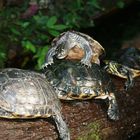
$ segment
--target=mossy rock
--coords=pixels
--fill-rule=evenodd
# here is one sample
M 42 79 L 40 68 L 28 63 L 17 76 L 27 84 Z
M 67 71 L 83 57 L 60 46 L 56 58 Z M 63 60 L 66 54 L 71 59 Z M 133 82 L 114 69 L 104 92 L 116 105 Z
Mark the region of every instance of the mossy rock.
M 100 129 L 100 124 L 98 122 L 95 122 L 88 124 L 86 128 L 87 133 L 84 133 L 84 135 L 80 134 L 82 135 L 80 136 L 75 140 L 101 140 Z

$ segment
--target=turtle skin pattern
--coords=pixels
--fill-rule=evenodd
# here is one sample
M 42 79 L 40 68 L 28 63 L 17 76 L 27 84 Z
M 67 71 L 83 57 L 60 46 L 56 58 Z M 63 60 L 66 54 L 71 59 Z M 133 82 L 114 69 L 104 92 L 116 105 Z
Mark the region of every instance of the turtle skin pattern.
M 57 93 L 59 98 L 63 100 L 74 100 L 76 99 L 81 100 L 85 100 L 93 98 L 98 99 L 108 99 L 109 103 L 109 105 L 107 113 L 110 119 L 114 120 L 118 120 L 119 118 L 119 114 L 117 102 L 115 96 L 111 79 L 109 78 L 107 73 L 106 73 L 101 69 L 99 65 L 95 64 L 92 64 L 91 68 L 86 67 L 82 65 L 79 63 L 72 61 L 64 60 L 62 61 L 56 62 L 52 65 L 47 67 L 45 70 L 46 76 L 49 81 L 55 89 Z
M 58 98 L 54 90 L 51 85 L 50 85 L 46 79 L 44 74 L 40 74 L 32 71 L 23 70 L 14 68 L 6 68 L 8 69 L 4 69 L 0 70 L 0 117 L 11 119 L 24 119 L 41 117 L 42 118 L 52 117 L 53 118 L 55 122 L 61 139 L 64 140 L 70 140 L 69 132 L 66 123 L 63 121 L 61 113 L 61 106 Z

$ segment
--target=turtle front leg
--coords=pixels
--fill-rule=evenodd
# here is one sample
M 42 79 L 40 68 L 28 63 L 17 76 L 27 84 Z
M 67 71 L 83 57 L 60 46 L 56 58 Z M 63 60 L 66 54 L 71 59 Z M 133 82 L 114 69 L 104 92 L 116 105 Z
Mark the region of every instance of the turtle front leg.
M 125 83 L 125 88 L 124 86 L 125 90 L 127 90 L 131 87 L 133 86 L 133 73 L 132 73 L 130 69 L 129 71 L 129 68 L 125 66 L 121 66 L 119 70 L 120 74 L 124 76 L 122 77 L 127 79 L 127 81 Z
M 48 67 L 47 66 L 52 64 L 53 62 L 53 57 L 56 53 L 56 47 L 52 47 L 54 48 L 51 48 L 48 52 L 46 56 L 46 61 L 44 65 L 43 64 L 42 68 Z
M 82 49 L 84 50 L 84 54 L 85 54 L 83 58 L 81 59 L 81 63 L 89 67 L 91 67 L 91 60 L 93 56 L 93 52 L 91 48 L 88 44 L 84 44 L 83 46 L 82 44 Z
M 107 93 L 103 93 L 103 95 L 95 97 L 95 99 L 108 99 L 109 101 L 109 105 L 107 113 L 109 118 L 112 120 L 118 120 L 119 118 L 119 114 L 118 107 L 114 93 L 110 93 L 110 95 L 107 91 Z
M 58 133 L 59 131 L 59 136 L 61 140 L 70 140 L 70 135 L 69 130 L 61 115 L 62 114 L 57 114 L 53 116 L 54 119 L 57 127 Z
M 107 113 L 110 119 L 114 120 L 118 120 L 119 118 L 119 112 L 117 103 L 116 98 L 114 94 L 115 93 L 110 93 L 108 96 L 109 101 L 109 105 Z
M 129 72 L 127 72 L 127 81 L 125 83 L 125 90 L 128 90 L 131 86 L 132 88 L 134 84 L 133 81 L 133 77 L 131 73 Z

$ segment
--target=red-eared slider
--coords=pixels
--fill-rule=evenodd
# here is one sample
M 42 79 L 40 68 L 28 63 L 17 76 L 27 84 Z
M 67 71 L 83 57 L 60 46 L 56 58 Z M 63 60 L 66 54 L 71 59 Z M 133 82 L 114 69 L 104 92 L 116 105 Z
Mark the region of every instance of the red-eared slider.
M 113 60 L 107 60 L 105 61 L 106 65 L 105 68 L 108 73 L 109 71 L 109 73 L 120 77 L 123 78 L 127 79 L 126 84 L 125 82 L 125 86 L 126 90 L 131 87 L 133 86 L 133 79 L 138 76 L 140 76 L 140 50 L 139 50 L 135 48 L 125 48 L 127 49 L 123 49 L 120 51 L 115 55 L 115 59 Z
M 64 140 L 70 140 L 69 132 L 66 124 L 63 120 L 61 114 L 61 106 L 58 98 L 53 88 L 48 82 L 43 74 L 41 74 L 34 72 L 13 68 L 6 68 L 8 69 L 4 69 L 0 70 L 0 117 L 4 118 L 13 119 L 21 119 L 36 118 L 40 117 L 43 118 L 52 117 L 54 120 L 56 124 L 61 139 Z
M 72 48 L 77 47 L 83 50 L 84 52 L 84 56 L 81 60 L 81 58 L 75 58 L 82 61 L 81 62 L 81 63 L 90 67 L 91 65 L 91 61 L 95 63 L 100 64 L 99 56 L 104 53 L 104 48 L 95 40 L 89 36 L 85 34 L 79 32 L 73 31 L 68 31 L 61 34 L 52 41 L 52 48 L 48 51 L 46 59 L 46 62 L 44 66 L 51 65 L 53 62 L 53 56 L 56 56 L 56 58 L 61 59 L 66 58 L 69 54 L 69 52 Z
M 59 63 L 55 62 L 55 64 L 48 66 L 45 70 L 46 76 L 48 80 L 56 90 L 57 93 L 59 98 L 65 100 L 75 100 L 73 99 L 85 100 L 93 98 L 98 99 L 108 99 L 109 101 L 109 105 L 107 113 L 110 119 L 117 120 L 118 120 L 119 117 L 118 112 L 118 108 L 114 92 L 113 87 L 111 80 L 108 76 L 108 74 L 103 71 L 98 64 L 93 63 L 90 68 L 82 65 L 78 62 L 71 61 L 67 60 L 61 60 L 61 62 L 58 60 Z

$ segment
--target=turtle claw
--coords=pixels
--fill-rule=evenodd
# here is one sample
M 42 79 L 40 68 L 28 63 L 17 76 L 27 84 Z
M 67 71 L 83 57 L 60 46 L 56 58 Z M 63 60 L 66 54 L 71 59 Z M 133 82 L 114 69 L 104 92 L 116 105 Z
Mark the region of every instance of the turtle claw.
M 41 68 L 43 69 L 47 68 L 47 64 L 46 63 L 42 65 Z
M 42 69 L 44 69 L 48 67 L 48 65 L 50 65 L 54 63 L 53 60 L 54 59 L 50 59 L 48 62 L 42 65 Z
M 82 59 L 81 61 L 81 65 L 82 64 L 85 66 L 91 67 L 91 62 L 85 59 Z
M 42 69 L 44 69 L 48 67 L 48 65 L 51 65 L 53 63 L 44 63 L 46 64 L 42 65 Z

